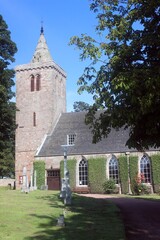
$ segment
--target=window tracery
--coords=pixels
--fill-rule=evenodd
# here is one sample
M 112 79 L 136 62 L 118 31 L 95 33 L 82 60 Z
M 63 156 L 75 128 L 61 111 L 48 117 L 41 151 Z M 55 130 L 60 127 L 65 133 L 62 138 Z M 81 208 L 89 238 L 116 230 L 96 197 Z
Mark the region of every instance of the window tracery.
M 83 157 L 82 159 L 79 163 L 79 185 L 88 185 L 88 166 L 87 162 Z
M 148 156 L 144 155 L 143 156 L 140 161 L 140 174 L 143 175 L 144 180 L 142 180 L 146 183 L 151 183 L 151 166 L 150 161 Z
M 119 182 L 119 176 L 118 163 L 117 159 L 113 156 L 112 157 L 109 161 L 109 179 L 111 179 L 115 180 L 115 183 L 118 184 Z

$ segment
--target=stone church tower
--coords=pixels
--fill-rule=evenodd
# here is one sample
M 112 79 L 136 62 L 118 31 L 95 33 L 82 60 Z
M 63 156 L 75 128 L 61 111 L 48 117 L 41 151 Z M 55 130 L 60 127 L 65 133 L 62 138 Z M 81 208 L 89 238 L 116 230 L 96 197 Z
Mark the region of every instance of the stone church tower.
M 15 164 L 16 178 L 16 188 L 20 188 L 20 185 L 23 173 L 24 166 L 27 171 L 28 178 L 30 178 L 30 173 L 33 167 L 34 157 L 40 146 L 43 142 L 45 138 L 46 134 L 50 133 L 54 127 L 60 116 L 62 112 L 66 112 L 66 74 L 61 67 L 56 64 L 52 59 L 44 35 L 43 29 L 42 27 L 39 40 L 31 62 L 28 64 L 21 65 L 16 67 L 16 104 L 17 108 L 16 119 L 17 126 L 16 135 L 16 160 Z

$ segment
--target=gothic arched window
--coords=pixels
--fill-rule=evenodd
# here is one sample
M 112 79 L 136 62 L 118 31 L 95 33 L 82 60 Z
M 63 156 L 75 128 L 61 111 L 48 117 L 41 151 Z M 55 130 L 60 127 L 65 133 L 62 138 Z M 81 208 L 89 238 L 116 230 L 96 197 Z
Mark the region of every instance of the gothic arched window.
M 40 77 L 39 73 L 36 77 L 36 91 L 39 91 L 40 89 Z
M 150 161 L 148 157 L 149 156 L 144 155 L 143 156 L 140 161 L 140 172 L 142 176 L 143 174 L 143 181 L 146 183 L 151 183 L 151 166 Z
M 88 185 L 88 165 L 86 160 L 84 159 L 82 159 L 79 163 L 79 185 Z
M 109 161 L 109 179 L 111 179 L 115 180 L 115 183 L 118 184 L 119 182 L 119 174 L 118 167 L 118 163 L 117 159 L 113 156 L 112 157 Z
M 31 75 L 30 80 L 30 84 L 31 92 L 34 91 L 34 75 Z

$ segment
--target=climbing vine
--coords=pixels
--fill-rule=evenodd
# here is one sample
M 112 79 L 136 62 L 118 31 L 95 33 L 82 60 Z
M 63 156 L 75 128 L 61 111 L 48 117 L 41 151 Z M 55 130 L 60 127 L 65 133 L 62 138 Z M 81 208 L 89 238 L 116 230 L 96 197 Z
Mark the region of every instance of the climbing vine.
M 69 172 L 70 182 L 71 191 L 76 185 L 76 159 L 68 159 L 67 162 L 67 168 Z M 60 168 L 61 178 L 65 177 L 64 176 L 64 161 L 62 160 L 60 164 Z
M 35 171 L 36 169 L 36 178 L 37 188 L 40 189 L 42 185 L 45 185 L 45 162 L 43 161 L 36 161 L 33 163 L 34 169 Z
M 129 159 L 129 167 L 130 173 L 131 189 L 132 193 L 135 194 L 135 189 L 134 191 L 135 187 L 135 179 L 138 173 L 138 156 L 130 156 Z
M 127 156 L 122 156 L 122 155 L 118 158 L 119 166 L 119 177 L 121 186 L 121 190 L 123 194 L 129 193 L 128 192 L 128 167 L 127 160 Z
M 88 159 L 88 184 L 92 193 L 102 193 L 104 191 L 103 186 L 106 180 L 106 158 L 100 157 L 98 158 L 92 158 Z
M 151 163 L 152 173 L 153 185 L 154 191 L 159 193 L 160 191 L 160 154 L 154 154 L 156 155 L 152 155 L 151 158 Z

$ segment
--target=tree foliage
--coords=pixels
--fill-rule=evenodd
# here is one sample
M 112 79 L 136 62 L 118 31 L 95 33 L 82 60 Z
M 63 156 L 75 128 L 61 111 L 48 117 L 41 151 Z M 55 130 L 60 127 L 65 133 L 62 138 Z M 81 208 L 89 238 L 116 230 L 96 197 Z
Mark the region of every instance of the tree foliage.
M 93 141 L 96 142 L 100 140 L 103 135 L 105 136 L 110 132 L 111 128 L 118 128 L 122 127 L 130 129 L 130 133 L 129 138 L 126 144 L 130 147 L 140 149 L 144 149 L 150 146 L 156 147 L 160 147 L 160 2 L 156 0 L 113 0 L 91 0 L 90 9 L 96 14 L 97 22 L 96 31 L 97 35 L 96 39 L 83 33 L 80 37 L 76 36 L 72 37 L 70 43 L 75 45 L 81 50 L 80 57 L 81 60 L 90 59 L 91 61 L 90 65 L 86 67 L 83 74 L 79 79 L 78 83 L 80 86 L 79 91 L 86 91 L 93 94 L 94 104 L 90 109 L 86 117 L 86 122 L 91 125 L 93 133 Z M 95 117 L 95 112 L 103 106 L 104 110 L 97 119 Z
M 74 111 L 76 112 L 87 111 L 88 110 L 90 105 L 89 104 L 82 101 L 76 101 L 78 102 L 74 102 L 73 107 Z
M 11 102 L 11 100 L 14 95 L 12 88 L 14 85 L 13 76 L 14 78 L 14 71 L 8 68 L 10 64 L 14 61 L 13 57 L 17 50 L 15 43 L 11 39 L 10 32 L 6 23 L 0 14 L 0 176 L 10 175 L 13 174 L 14 168 L 14 147 L 15 143 L 14 139 L 15 133 L 15 103 Z

